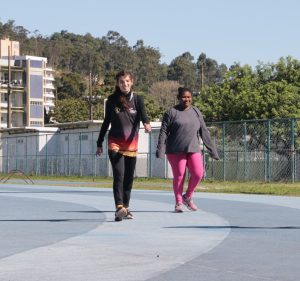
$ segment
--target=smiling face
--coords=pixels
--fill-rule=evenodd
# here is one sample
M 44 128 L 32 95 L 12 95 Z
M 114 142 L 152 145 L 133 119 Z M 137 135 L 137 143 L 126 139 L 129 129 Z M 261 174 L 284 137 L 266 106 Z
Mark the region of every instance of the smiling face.
M 189 108 L 192 104 L 192 96 L 191 92 L 187 91 L 184 91 L 178 98 L 180 104 L 183 109 L 185 109 Z
M 127 76 L 120 76 L 118 80 L 118 84 L 117 82 L 119 89 L 120 87 L 121 92 L 125 94 L 126 95 L 130 93 L 133 85 L 133 80 L 130 75 L 125 75 Z

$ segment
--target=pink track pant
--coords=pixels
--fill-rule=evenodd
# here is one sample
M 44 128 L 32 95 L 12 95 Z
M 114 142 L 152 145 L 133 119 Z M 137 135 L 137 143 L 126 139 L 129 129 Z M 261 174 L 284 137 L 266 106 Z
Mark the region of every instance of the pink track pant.
M 176 203 L 182 203 L 182 196 L 185 178 L 186 172 L 186 168 L 187 166 L 190 176 L 188 184 L 188 187 L 186 191 L 186 197 L 191 198 L 198 184 L 203 177 L 204 173 L 204 169 L 202 155 L 199 151 L 199 153 L 185 153 L 171 154 L 167 154 L 167 158 L 172 168 L 173 176 L 173 188 L 175 196 Z

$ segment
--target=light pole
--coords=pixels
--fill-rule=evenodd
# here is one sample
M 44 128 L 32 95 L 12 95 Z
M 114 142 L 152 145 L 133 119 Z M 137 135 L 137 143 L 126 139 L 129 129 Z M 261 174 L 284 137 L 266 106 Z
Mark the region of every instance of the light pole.
M 92 96 L 92 86 L 91 71 L 89 74 L 89 120 L 93 120 L 93 111 Z

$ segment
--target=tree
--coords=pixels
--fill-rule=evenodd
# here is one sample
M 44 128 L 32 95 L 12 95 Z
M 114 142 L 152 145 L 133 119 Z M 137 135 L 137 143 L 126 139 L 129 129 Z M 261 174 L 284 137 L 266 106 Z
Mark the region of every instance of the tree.
M 115 71 L 119 71 L 123 69 L 131 69 L 133 60 L 134 62 L 134 57 L 133 53 L 131 49 L 128 45 L 128 41 L 116 31 L 109 31 L 105 37 L 102 37 L 103 45 L 101 50 L 103 51 L 104 55 L 105 65 L 105 69 L 109 71 L 113 70 Z
M 151 47 L 144 46 L 143 40 L 139 40 L 133 48 L 133 51 L 135 56 L 135 60 L 132 65 L 132 69 L 135 74 L 136 80 L 136 86 L 143 90 L 147 90 L 149 86 L 153 84 L 154 82 L 159 81 L 165 78 L 163 74 L 162 67 L 160 64 L 161 55 L 159 51 Z
M 255 71 L 249 66 L 234 65 L 226 74 L 222 83 L 209 87 L 205 87 L 201 93 L 201 98 L 195 102 L 202 110 L 208 119 L 212 121 L 241 120 L 258 119 L 266 119 L 295 117 L 300 115 L 300 104 L 299 97 L 300 89 L 298 80 L 296 79 L 300 74 L 299 62 L 293 61 L 292 66 L 288 63 L 284 63 L 281 59 L 277 64 L 265 65 L 261 64 Z
M 169 66 L 168 73 L 168 80 L 178 81 L 180 84 L 188 87 L 194 89 L 196 86 L 197 76 L 195 63 L 193 63 L 193 57 L 188 51 L 180 56 L 175 58 L 171 63 Z
M 177 103 L 178 86 L 179 88 L 180 84 L 176 81 L 172 81 L 164 80 L 166 81 L 157 82 L 153 83 L 153 84 L 149 89 L 149 95 L 153 100 L 156 105 L 164 110 L 165 110 L 174 105 Z
M 211 86 L 212 85 L 217 83 L 221 83 L 226 72 L 227 72 L 227 68 L 225 64 L 218 65 L 217 61 L 206 57 L 206 54 L 202 53 L 201 53 L 196 63 L 198 72 L 198 79 L 197 83 L 198 83 L 200 89 L 207 85 Z
M 86 93 L 87 87 L 87 81 L 83 79 L 83 78 L 80 74 L 76 73 L 64 73 L 64 72 L 59 75 L 61 76 L 56 79 L 57 93 L 57 98 L 60 100 L 70 98 L 82 98 L 82 96 Z
M 84 121 L 89 119 L 89 115 L 87 103 L 85 102 L 81 99 L 71 98 L 67 98 L 69 99 L 57 100 L 55 104 L 54 111 L 50 114 L 58 123 L 71 122 Z
M 0 35 L 0 36 L 5 38 L 6 37 L 10 37 L 8 38 L 14 39 L 16 36 L 16 34 L 14 30 L 15 25 L 15 21 L 13 20 L 8 20 L 7 23 L 1 24 Z
M 154 98 L 148 95 L 146 95 L 144 101 L 147 114 L 150 120 L 150 121 L 154 121 L 161 120 L 162 118 L 162 116 L 165 110 L 164 107 L 161 106 L 157 104 L 156 100 L 154 100 Z

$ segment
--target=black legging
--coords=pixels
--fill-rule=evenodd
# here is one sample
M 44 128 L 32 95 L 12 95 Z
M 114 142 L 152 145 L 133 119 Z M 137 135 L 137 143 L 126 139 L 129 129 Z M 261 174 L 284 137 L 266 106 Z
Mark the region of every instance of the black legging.
M 114 195 L 115 205 L 122 205 L 127 208 L 129 207 L 129 204 L 132 186 L 133 184 L 134 172 L 136 164 L 136 157 L 125 156 L 119 153 L 109 150 L 109 158 L 112 166 L 113 172 L 113 191 Z

